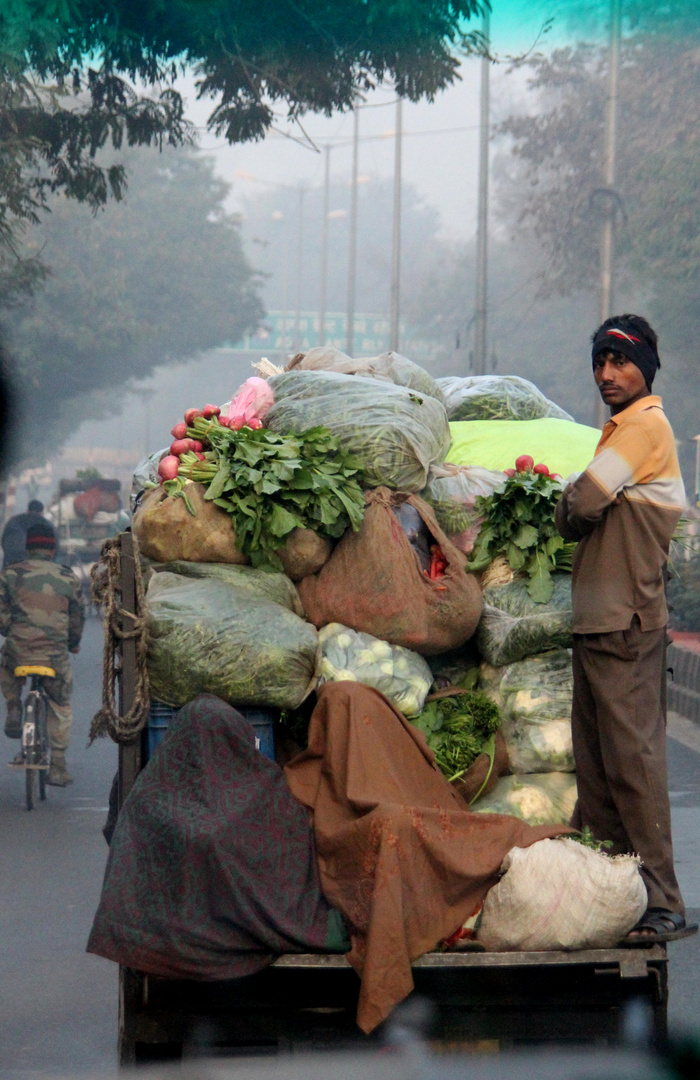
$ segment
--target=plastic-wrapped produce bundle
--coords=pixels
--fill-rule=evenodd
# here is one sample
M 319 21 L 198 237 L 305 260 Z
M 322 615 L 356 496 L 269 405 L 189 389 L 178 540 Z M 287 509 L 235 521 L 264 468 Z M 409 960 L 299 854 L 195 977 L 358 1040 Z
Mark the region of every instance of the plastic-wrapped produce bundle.
M 330 623 L 318 633 L 322 650 L 321 681 L 355 681 L 374 688 L 383 694 L 405 715 L 410 718 L 420 714 L 432 682 L 432 673 L 426 661 L 416 653 L 400 646 L 396 646 L 365 633 L 358 633 L 338 623 Z
M 572 644 L 573 622 L 571 591 L 571 574 L 556 573 L 551 576 L 554 583 L 554 593 L 547 603 L 535 603 L 527 593 L 527 580 L 517 578 L 509 584 L 484 590 L 484 609 L 476 635 L 477 646 L 483 658 L 497 668 L 555 648 L 569 648 Z
M 444 458 L 450 443 L 449 423 L 442 403 L 419 392 L 374 379 L 322 371 L 300 371 L 292 370 L 269 380 L 275 394 L 275 404 L 266 417 L 266 425 L 280 433 L 300 432 L 321 424 L 341 438 L 345 449 L 356 456 L 368 487 L 386 486 L 406 492 L 418 493 L 425 485 L 430 466 Z
M 571 416 L 544 396 L 532 382 L 517 376 L 487 376 L 448 377 L 438 380 L 438 384 L 444 395 L 445 405 L 450 421 L 499 420 L 529 420 L 545 418 L 553 418 L 573 421 Z
M 473 810 L 479 812 L 513 815 L 532 825 L 549 824 L 568 824 L 573 813 L 577 795 L 575 774 L 567 772 L 501 777 L 490 793 L 479 798 L 472 806 Z
M 504 473 L 479 467 L 459 466 L 443 463 L 431 467 L 427 484 L 420 496 L 433 507 L 438 523 L 456 546 L 466 554 L 471 554 L 483 519 L 474 507 L 477 497 L 491 495 L 495 488 L 505 480 Z
M 161 571 L 153 575 L 147 591 L 147 614 L 150 637 L 148 663 L 151 691 L 155 698 L 178 708 L 202 692 L 211 693 L 234 705 L 261 705 L 289 709 L 297 707 L 315 686 L 319 651 L 317 631 L 294 612 L 299 600 L 286 576 L 242 567 L 227 566 L 205 576 L 195 577 Z M 285 606 L 271 598 L 288 599 Z
M 133 514 L 139 505 L 145 491 L 149 489 L 150 485 L 160 483 L 160 477 L 158 473 L 158 466 L 162 458 L 170 453 L 169 448 L 164 448 L 142 459 L 137 466 L 133 474 L 130 498 L 130 509 Z
M 571 729 L 571 708 L 573 692 L 573 677 L 570 653 L 566 650 L 552 650 L 498 670 L 485 664 L 480 686 L 501 709 L 504 717 L 502 729 L 507 745 L 511 772 L 522 774 L 567 771 L 574 772 L 574 764 Z
M 388 380 L 396 385 L 403 386 L 443 401 L 443 394 L 436 380 L 419 365 L 395 352 L 389 351 L 375 357 L 353 359 L 340 351 L 331 347 L 324 346 L 310 349 L 306 354 L 297 354 L 287 366 L 286 370 L 317 370 L 332 371 L 343 374 L 364 376 Z

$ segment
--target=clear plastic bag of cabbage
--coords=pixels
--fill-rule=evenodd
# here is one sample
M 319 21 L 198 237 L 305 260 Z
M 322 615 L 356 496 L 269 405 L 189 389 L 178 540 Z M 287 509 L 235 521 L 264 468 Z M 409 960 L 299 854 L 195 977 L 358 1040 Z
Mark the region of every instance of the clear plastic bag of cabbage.
M 443 394 L 435 379 L 419 365 L 405 357 L 391 350 L 374 357 L 352 358 L 338 350 L 327 346 L 315 347 L 304 354 L 297 354 L 287 366 L 285 370 L 319 370 L 384 379 L 443 401 Z
M 504 719 L 502 730 L 508 750 L 510 768 L 513 773 L 573 772 L 575 768 L 571 732 L 571 708 L 573 693 L 573 677 L 571 655 L 568 650 L 561 649 L 534 656 L 500 669 L 484 665 L 479 687 L 501 708 Z
M 444 407 L 436 398 L 382 380 L 323 371 L 292 370 L 269 379 L 276 401 L 266 417 L 266 426 L 280 433 L 301 432 L 320 423 L 342 439 L 343 448 L 358 458 L 366 487 L 386 486 L 404 492 L 415 493 L 425 488 L 429 467 L 444 458 L 450 445 L 450 431 Z
M 245 567 L 227 566 L 212 574 L 210 565 L 207 574 L 193 577 L 161 570 L 151 577 L 146 598 L 149 635 L 148 667 L 152 694 L 158 700 L 179 707 L 201 692 L 211 693 L 234 705 L 258 705 L 295 709 L 315 686 L 319 653 L 318 635 L 315 628 L 295 614 L 284 576 Z M 280 600 L 287 594 L 290 603 L 276 603 L 270 598 L 275 578 L 280 589 L 275 593 Z
M 497 420 L 527 420 L 551 418 L 573 421 L 573 417 L 543 395 L 539 389 L 530 381 L 517 376 L 487 376 L 448 377 L 436 380 L 444 395 L 445 405 L 450 421 Z
M 532 825 L 553 824 L 568 824 L 572 816 L 577 796 L 576 776 L 569 772 L 554 772 L 546 774 L 508 776 L 500 778 L 491 792 L 481 797 L 471 805 L 475 812 L 505 814 L 515 816 Z
M 573 621 L 571 590 L 571 575 L 567 573 L 554 573 L 552 577 L 554 589 L 551 599 L 545 603 L 537 603 L 531 599 L 527 587 L 527 579 L 516 578 L 507 585 L 484 589 L 484 609 L 476 634 L 476 643 L 482 658 L 495 667 L 501 667 L 555 648 L 567 648 L 572 645 Z
M 444 463 L 431 466 L 426 487 L 420 496 L 433 507 L 438 523 L 458 548 L 468 555 L 472 551 L 483 520 L 483 515 L 476 511 L 475 504 L 477 497 L 491 495 L 497 485 L 503 483 L 505 478 L 503 473 L 478 467 L 460 466 Z
M 433 677 L 426 660 L 415 652 L 401 646 L 392 645 L 369 634 L 352 630 L 338 623 L 330 623 L 319 632 L 322 655 L 320 672 L 322 681 L 357 681 L 378 690 L 409 718 L 419 716 L 431 685 Z

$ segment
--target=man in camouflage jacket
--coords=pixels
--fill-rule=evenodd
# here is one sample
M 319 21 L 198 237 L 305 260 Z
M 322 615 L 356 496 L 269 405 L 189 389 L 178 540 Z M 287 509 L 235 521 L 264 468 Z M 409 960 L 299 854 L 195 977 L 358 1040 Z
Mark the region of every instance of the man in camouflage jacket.
M 69 652 L 78 653 L 84 624 L 84 608 L 79 581 L 69 568 L 55 563 L 56 537 L 50 523 L 30 525 L 27 531 L 27 556 L 25 560 L 11 565 L 0 573 L 0 631 L 6 638 L 0 661 L 0 688 L 7 702 L 6 735 L 11 738 L 21 737 L 21 714 L 20 695 L 23 679 L 14 676 L 15 666 L 43 664 L 54 669 L 56 677 L 44 681 L 50 704 L 47 721 L 51 760 L 46 783 L 62 787 L 72 782 L 64 761 L 72 722 L 71 704 L 72 674 Z

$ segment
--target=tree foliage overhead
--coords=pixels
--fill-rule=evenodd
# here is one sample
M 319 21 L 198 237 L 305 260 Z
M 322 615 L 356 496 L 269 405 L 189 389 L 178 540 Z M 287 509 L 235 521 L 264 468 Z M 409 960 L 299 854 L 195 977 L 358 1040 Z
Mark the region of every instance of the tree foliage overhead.
M 543 283 L 545 292 L 565 293 L 594 286 L 598 269 L 600 225 L 611 203 L 616 217 L 618 267 L 659 287 L 668 276 L 678 281 L 700 270 L 700 204 L 691 191 L 700 179 L 700 140 L 696 120 L 700 80 L 700 19 L 686 20 L 685 0 L 679 0 L 678 34 L 671 34 L 667 17 L 663 33 L 652 33 L 642 24 L 646 4 L 636 14 L 641 27 L 624 39 L 620 71 L 616 146 L 617 176 L 614 193 L 604 190 L 603 169 L 604 126 L 607 91 L 607 50 L 583 44 L 532 60 L 530 86 L 537 108 L 509 117 L 499 128 L 511 140 L 512 164 L 504 170 L 501 186 L 501 205 L 518 223 L 532 227 L 549 261 Z
M 583 44 L 532 60 L 529 110 L 510 116 L 499 128 L 507 138 L 508 156 L 502 156 L 499 189 L 500 210 L 517 230 L 531 229 L 545 257 L 540 290 L 545 297 L 581 295 L 583 290 L 593 299 L 597 292 L 601 224 L 611 204 L 615 214 L 616 251 L 613 306 L 618 310 L 623 296 L 649 317 L 660 335 L 662 366 L 658 384 L 679 437 L 697 435 L 697 354 L 694 343 L 700 333 L 700 137 L 697 122 L 697 102 L 700 96 L 700 6 L 687 0 L 669 0 L 655 23 L 653 5 L 647 0 L 634 6 L 632 23 L 625 22 L 621 55 L 616 146 L 617 174 L 614 192 L 605 191 L 603 173 L 605 109 L 607 90 L 607 49 Z
M 156 365 L 183 361 L 202 351 L 234 341 L 257 326 L 264 312 L 258 295 L 259 280 L 244 256 L 238 221 L 224 210 L 227 185 L 215 177 L 212 161 L 184 147 L 157 155 L 145 149 L 127 151 L 125 157 L 132 183 L 122 204 L 110 204 L 95 217 L 88 209 L 60 195 L 51 200 L 51 213 L 27 234 L 30 253 L 39 251 L 52 269 L 33 298 L 9 313 L 5 321 L 10 343 L 9 371 L 22 424 L 16 427 L 18 457 L 44 452 L 79 421 L 81 411 L 88 416 L 100 396 L 100 406 L 117 410 L 126 385 L 147 376 Z
M 60 191 L 96 207 L 123 191 L 126 176 L 119 162 L 101 168 L 94 155 L 105 146 L 181 144 L 191 134 L 174 81 L 186 67 L 196 71 L 200 96 L 213 98 L 209 127 L 232 142 L 263 138 L 281 105 L 294 119 L 311 110 L 327 113 L 350 108 L 358 94 L 389 78 L 408 99 L 431 98 L 457 77 L 458 51 L 472 49 L 479 35 L 466 33 L 466 21 L 479 11 L 479 0 L 268 0 L 263 5 L 242 0 L 5 0 L 0 7 L 0 243 L 12 244 L 16 221 L 34 221 L 51 192 Z

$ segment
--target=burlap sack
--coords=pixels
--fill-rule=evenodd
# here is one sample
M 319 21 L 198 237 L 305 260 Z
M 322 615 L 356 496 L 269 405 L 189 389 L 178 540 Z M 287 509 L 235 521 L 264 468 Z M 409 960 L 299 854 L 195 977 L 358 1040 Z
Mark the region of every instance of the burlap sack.
M 647 895 L 637 856 L 619 856 L 612 858 L 568 839 L 544 839 L 526 848 L 514 847 L 506 856 L 501 867 L 502 878 L 486 895 L 477 936 L 488 951 L 550 951 L 612 948 L 632 929 L 647 908 Z
M 297 582 L 311 574 L 317 573 L 329 559 L 332 549 L 330 540 L 309 529 L 295 528 L 290 534 L 283 547 L 279 549 L 277 553 L 282 563 L 285 572 L 292 581 Z
M 378 488 L 365 495 L 366 509 L 362 526 L 357 533 L 348 532 L 338 544 L 322 570 L 300 582 L 298 588 L 307 617 L 319 628 L 332 621 L 426 655 L 438 654 L 460 646 L 472 636 L 479 620 L 482 607 L 481 591 L 476 578 L 463 570 L 460 555 L 439 527 L 431 509 L 420 497 Z M 445 576 L 433 582 L 422 572 L 417 558 L 392 508 L 406 501 L 416 509 L 446 556 L 448 564 Z
M 134 517 L 132 528 L 143 554 L 159 563 L 177 560 L 239 564 L 249 564 L 249 558 L 236 548 L 234 527 L 231 516 L 210 501 L 204 501 L 204 485 L 187 483 L 185 491 L 196 516 L 190 514 L 183 498 L 169 496 L 160 488 L 151 490 L 146 493 Z

